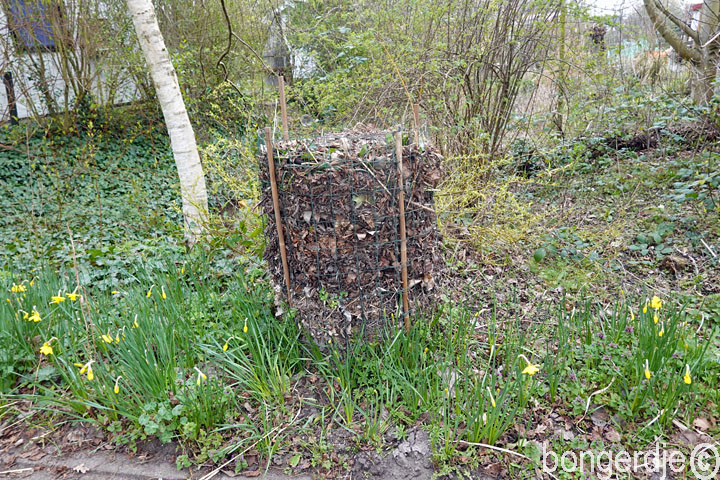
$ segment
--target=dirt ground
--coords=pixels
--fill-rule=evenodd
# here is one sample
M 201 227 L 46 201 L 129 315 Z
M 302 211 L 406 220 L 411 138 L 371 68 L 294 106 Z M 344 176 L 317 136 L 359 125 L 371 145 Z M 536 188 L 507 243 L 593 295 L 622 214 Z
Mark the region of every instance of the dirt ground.
M 44 433 L 35 428 L 17 430 L 8 436 L 0 427 L 0 479 L 26 479 L 39 480 L 80 479 L 84 480 L 197 479 L 263 478 L 271 480 L 324 478 L 324 474 L 310 467 L 300 474 L 289 474 L 278 466 L 272 466 L 265 471 L 258 468 L 236 473 L 231 468 L 178 470 L 174 464 L 178 446 L 173 443 L 163 445 L 156 441 L 139 444 L 137 452 L 131 452 L 106 443 L 102 432 L 90 426 L 79 424 L 70 428 Z M 408 433 L 407 438 L 391 450 L 380 452 L 374 450 L 358 452 L 350 461 L 351 468 L 346 474 L 346 478 L 361 478 L 391 480 L 420 479 L 431 479 L 434 467 L 430 461 L 431 449 L 428 434 L 421 430 Z

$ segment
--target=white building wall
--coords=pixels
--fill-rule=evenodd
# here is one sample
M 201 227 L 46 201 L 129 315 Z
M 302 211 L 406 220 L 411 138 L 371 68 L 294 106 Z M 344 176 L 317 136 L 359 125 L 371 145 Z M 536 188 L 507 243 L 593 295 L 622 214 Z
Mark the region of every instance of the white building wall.
M 13 78 L 18 118 L 28 118 L 37 114 L 46 115 L 48 110 L 39 80 L 34 73 L 31 60 L 41 61 L 45 68 L 45 76 L 47 87 L 59 108 L 63 108 L 65 104 L 72 106 L 74 102 L 73 90 L 63 79 L 59 54 L 51 52 L 39 53 L 19 53 L 10 32 L 5 12 L 0 8 L 0 69 L 0 122 L 10 120 L 10 107 L 5 85 L 2 81 L 3 73 L 10 72 Z M 103 57 L 101 53 L 97 59 L 89 62 L 92 81 L 91 88 L 95 101 L 104 104 L 120 104 L 130 102 L 140 97 L 134 82 L 121 65 L 112 65 L 108 57 Z M 110 87 L 114 84 L 115 88 Z

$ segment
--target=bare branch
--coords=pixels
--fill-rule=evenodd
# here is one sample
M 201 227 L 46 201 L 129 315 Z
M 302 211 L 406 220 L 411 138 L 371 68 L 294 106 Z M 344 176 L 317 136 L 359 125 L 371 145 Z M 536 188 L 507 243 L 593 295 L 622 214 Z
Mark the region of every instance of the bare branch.
M 658 32 L 672 47 L 682 58 L 689 61 L 698 62 L 702 62 L 702 54 L 698 49 L 687 46 L 681 37 L 668 26 L 668 18 L 661 12 L 657 9 L 656 0 L 643 0 L 647 13 L 655 28 Z
M 698 44 L 700 43 L 699 34 L 698 32 L 692 29 L 689 25 L 685 23 L 676 16 L 671 12 L 658 0 L 654 0 L 657 7 L 665 16 L 677 26 L 687 35 L 691 38 Z
M 221 5 L 224 17 L 228 30 L 228 42 L 226 48 L 221 55 L 216 64 L 217 67 L 222 69 L 224 77 L 223 80 L 228 83 L 239 93 L 241 93 L 238 87 L 230 80 L 227 68 L 224 62 L 225 57 L 227 57 L 232 47 L 232 41 L 234 37 L 236 39 L 256 56 L 264 70 L 274 75 L 274 73 L 271 68 L 267 66 L 262 57 L 246 42 L 233 31 L 232 25 L 226 5 L 224 0 L 220 0 Z

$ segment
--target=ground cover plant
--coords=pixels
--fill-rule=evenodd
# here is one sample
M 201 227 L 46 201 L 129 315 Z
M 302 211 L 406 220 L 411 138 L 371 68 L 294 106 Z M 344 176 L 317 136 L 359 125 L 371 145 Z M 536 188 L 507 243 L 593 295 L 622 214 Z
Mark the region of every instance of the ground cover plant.
M 652 23 L 638 15 L 599 15 L 574 2 L 516 1 L 355 3 L 342 0 L 297 3 L 271 13 L 237 0 L 203 3 L 203 15 L 185 2 L 165 1 L 158 17 L 199 144 L 209 205 L 204 231 L 192 249 L 185 244 L 180 182 L 167 133 L 143 64 L 130 64 L 143 98 L 123 106 L 101 106 L 89 95 L 71 111 L 0 125 L 0 472 L 12 469 L 15 458 L 35 459 L 108 449 L 140 462 L 153 457 L 169 460 L 191 478 L 220 473 L 258 477 L 272 469 L 319 478 L 602 478 L 592 469 L 546 472 L 548 454 L 637 452 L 668 446 L 689 454 L 701 444 L 716 445 L 720 430 L 720 97 L 691 100 L 693 65 L 673 60 L 657 43 Z M 413 314 L 409 330 L 391 313 L 370 340 L 342 343 L 303 331 L 303 311 L 284 304 L 262 258 L 276 253 L 277 239 L 265 237 L 272 202 L 261 203 L 263 129 L 270 124 L 279 140 L 283 112 L 262 44 L 277 25 L 258 20 L 260 13 L 279 25 L 304 67 L 286 84 L 291 137 L 308 152 L 315 137 L 343 130 L 389 138 L 396 128 L 442 151 L 443 178 L 425 182 L 427 220 L 440 230 L 438 268 L 424 278 L 433 300 Z M 321 223 L 305 217 L 300 199 L 291 238 L 324 232 L 337 241 L 337 201 Z M 328 150 L 328 164 L 310 164 L 313 173 L 360 169 L 376 189 L 372 162 L 338 167 L 340 143 Z M 344 199 L 346 217 L 392 210 L 390 190 L 382 205 L 367 197 Z M 352 294 L 321 291 L 316 323 Z M 372 238 L 347 229 L 344 239 L 359 248 Z M 290 171 L 301 197 L 311 187 Z M 328 248 L 320 264 L 336 261 L 337 249 Z M 301 173 L 310 159 L 300 155 L 293 163 Z M 140 51 L 116 52 L 132 62 Z M 698 477 L 686 467 L 675 478 Z M 657 478 L 645 472 L 618 478 Z M 645 73 L 647 59 L 661 63 Z M 392 264 L 392 239 L 384 262 Z M 315 181 L 333 188 L 333 177 Z

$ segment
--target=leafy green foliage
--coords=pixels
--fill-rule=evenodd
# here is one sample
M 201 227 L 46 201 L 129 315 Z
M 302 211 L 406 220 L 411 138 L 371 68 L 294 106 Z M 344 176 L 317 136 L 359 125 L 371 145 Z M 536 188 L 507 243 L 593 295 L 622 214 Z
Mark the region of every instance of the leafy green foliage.
M 0 174 L 2 193 L 0 204 L 7 214 L 1 220 L 0 264 L 7 270 L 32 270 L 48 263 L 69 268 L 77 265 L 81 284 L 113 289 L 128 278 L 133 263 L 143 258 L 162 269 L 160 258 L 179 258 L 183 251 L 180 227 L 179 194 L 175 169 L 167 142 L 163 137 L 139 126 L 120 141 L 93 130 L 81 136 L 13 138 L 17 131 L 6 130 L 0 140 L 10 147 L 0 158 Z

